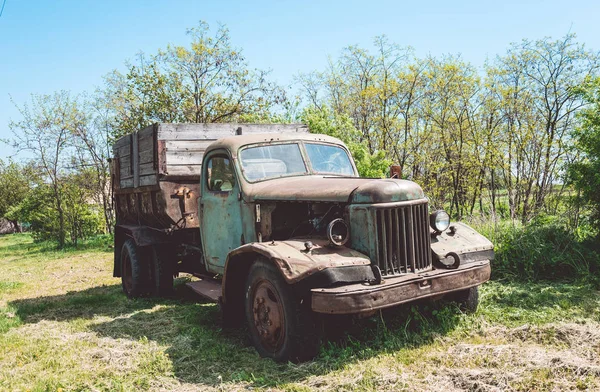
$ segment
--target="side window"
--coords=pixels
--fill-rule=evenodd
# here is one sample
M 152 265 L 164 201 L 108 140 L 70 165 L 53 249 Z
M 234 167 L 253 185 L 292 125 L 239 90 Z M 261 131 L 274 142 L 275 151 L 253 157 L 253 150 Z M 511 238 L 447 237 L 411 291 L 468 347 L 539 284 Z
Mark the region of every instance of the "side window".
M 235 178 L 233 172 L 233 168 L 229 159 L 225 157 L 216 156 L 209 159 L 207 169 L 207 186 L 209 190 L 220 192 L 228 192 L 232 190 L 235 183 Z

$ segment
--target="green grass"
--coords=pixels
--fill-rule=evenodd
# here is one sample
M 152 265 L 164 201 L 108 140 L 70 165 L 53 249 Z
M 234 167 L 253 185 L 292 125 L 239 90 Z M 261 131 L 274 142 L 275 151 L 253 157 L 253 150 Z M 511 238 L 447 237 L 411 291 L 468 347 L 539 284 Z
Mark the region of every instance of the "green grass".
M 480 310 L 474 315 L 464 315 L 452 303 L 424 302 L 385 311 L 376 317 L 360 320 L 330 320 L 329 327 L 331 339 L 325 343 L 315 361 L 301 364 L 278 364 L 259 357 L 249 343 L 244 330 L 222 330 L 217 305 L 200 302 L 185 289 L 185 277 L 177 279 L 175 298 L 129 300 L 122 294 L 119 280 L 112 277 L 112 250 L 104 238 L 78 248 L 57 251 L 51 243 L 35 244 L 27 234 L 0 237 L 0 390 L 62 391 L 99 390 L 224 390 L 269 389 L 293 391 L 328 390 L 386 390 L 475 389 L 476 385 L 518 390 L 595 389 L 598 385 L 592 364 L 600 346 L 600 296 L 591 284 L 538 282 L 533 284 L 495 281 L 482 286 Z

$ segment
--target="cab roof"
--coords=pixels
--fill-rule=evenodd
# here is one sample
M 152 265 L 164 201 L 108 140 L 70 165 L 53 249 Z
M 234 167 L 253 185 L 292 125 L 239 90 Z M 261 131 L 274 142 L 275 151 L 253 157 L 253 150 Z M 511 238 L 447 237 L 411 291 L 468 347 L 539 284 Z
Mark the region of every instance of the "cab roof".
M 299 133 L 267 133 L 265 134 L 251 134 L 247 135 L 231 136 L 219 139 L 209 145 L 205 153 L 218 149 L 227 149 L 235 154 L 239 149 L 239 148 L 247 145 L 265 143 L 273 143 L 290 141 L 313 141 L 337 144 L 346 147 L 342 141 L 334 137 L 321 134 Z

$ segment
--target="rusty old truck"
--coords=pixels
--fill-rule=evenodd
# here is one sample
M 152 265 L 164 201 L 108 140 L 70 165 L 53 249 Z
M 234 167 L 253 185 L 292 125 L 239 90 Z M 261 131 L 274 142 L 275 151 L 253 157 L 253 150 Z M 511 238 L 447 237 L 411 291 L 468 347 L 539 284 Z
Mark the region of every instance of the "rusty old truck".
M 489 279 L 493 248 L 491 242 L 462 222 L 451 223 L 447 212 L 432 209 L 421 187 L 414 182 L 397 178 L 375 179 L 361 178 L 347 146 L 336 138 L 310 133 L 305 125 L 243 124 L 155 124 L 115 141 L 112 179 L 117 215 L 114 252 L 114 277 L 121 277 L 124 292 L 130 297 L 170 295 L 177 273 L 191 273 L 190 289 L 221 305 L 223 323 L 231 325 L 246 323 L 253 343 L 260 355 L 280 361 L 300 361 L 312 358 L 318 351 L 320 322 L 329 315 L 371 315 L 379 310 L 419 299 L 449 297 L 467 311 L 475 310 L 478 303 L 478 286 Z

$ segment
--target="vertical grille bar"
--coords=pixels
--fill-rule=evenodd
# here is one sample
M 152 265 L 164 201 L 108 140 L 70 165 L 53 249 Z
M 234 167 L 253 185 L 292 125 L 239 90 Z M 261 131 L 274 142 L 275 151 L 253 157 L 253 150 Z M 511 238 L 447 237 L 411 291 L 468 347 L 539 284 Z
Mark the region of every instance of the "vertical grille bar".
M 396 258 L 398 265 L 397 264 L 398 273 L 406 272 L 406 270 L 403 271 L 402 264 L 401 251 L 400 242 L 401 230 L 401 226 L 399 218 L 398 209 L 393 209 L 394 217 L 394 226 L 396 230 L 396 233 L 394 237 L 395 242 L 395 246 Z
M 402 228 L 402 239 L 403 247 L 402 251 L 403 255 L 403 260 L 406 272 L 409 272 L 408 259 L 407 237 L 407 232 L 405 226 L 406 217 L 405 210 L 401 209 L 402 222 L 400 224 L 401 230 Z
M 382 239 L 381 248 L 383 252 L 383 256 L 384 266 L 380 265 L 380 267 L 382 274 L 387 275 L 388 271 L 388 264 L 387 241 L 387 232 L 385 222 L 385 211 L 381 210 L 383 211 L 378 211 L 380 225 L 381 227 L 381 237 Z
M 414 272 L 416 269 L 415 251 L 414 232 L 414 225 L 413 212 L 411 208 L 407 208 L 407 218 L 405 226 L 407 229 L 407 240 L 408 244 L 407 248 L 409 255 L 409 263 L 412 271 Z
M 394 274 L 394 262 L 393 241 L 394 243 L 393 234 L 393 229 L 391 217 L 392 210 L 385 210 L 385 215 L 387 232 L 388 244 L 388 254 L 390 269 L 389 273 Z
M 430 236 L 429 232 L 427 202 L 422 204 L 381 208 L 375 208 L 374 214 L 376 221 L 376 243 L 378 247 L 376 254 L 377 263 L 383 275 L 394 275 L 403 273 L 416 272 L 431 268 Z
M 423 230 L 423 226 L 422 205 L 416 205 L 415 212 L 417 227 L 415 238 L 417 245 L 418 253 L 419 257 L 417 259 L 418 267 L 419 271 L 425 267 L 425 262 L 424 257 L 425 253 L 423 247 L 425 241 L 424 240 L 422 234 Z
M 421 236 L 419 235 L 421 230 L 421 224 L 420 207 L 421 206 L 417 205 L 412 208 L 413 212 L 413 220 L 415 228 L 414 233 L 413 231 L 414 236 L 415 246 L 415 264 L 416 270 L 422 269 L 422 259 L 421 255 L 422 251 L 421 246 Z

